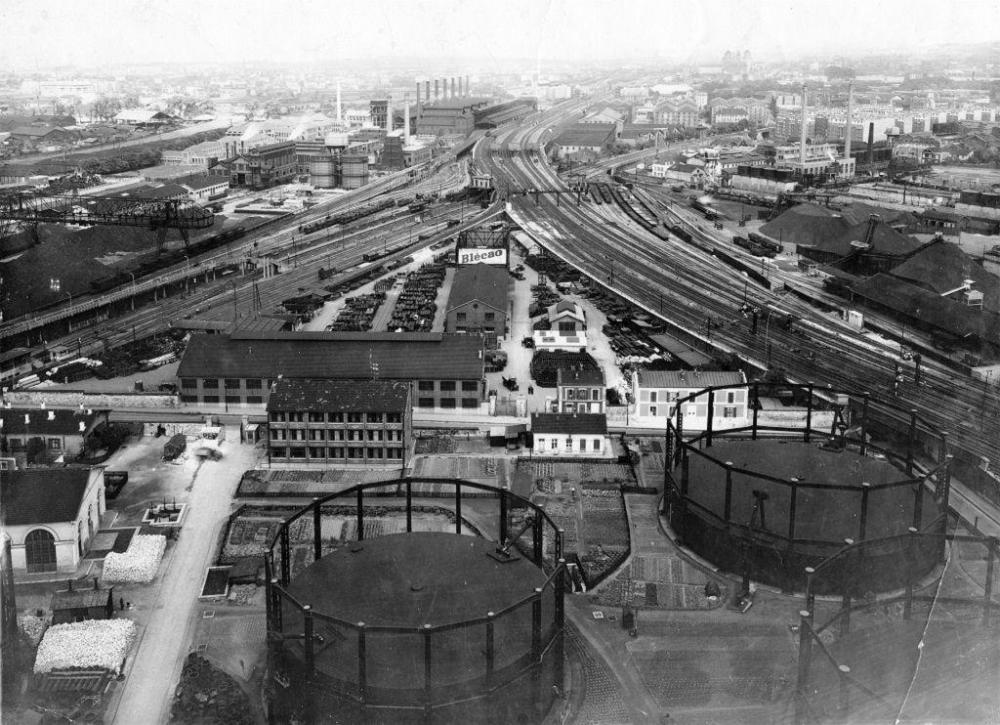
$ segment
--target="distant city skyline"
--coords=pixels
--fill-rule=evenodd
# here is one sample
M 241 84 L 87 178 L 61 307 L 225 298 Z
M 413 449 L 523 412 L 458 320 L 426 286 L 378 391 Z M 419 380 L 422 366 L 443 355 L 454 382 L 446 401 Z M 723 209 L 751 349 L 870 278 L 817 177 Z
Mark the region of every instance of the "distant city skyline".
M 0 4 L 0 67 L 25 71 L 60 66 L 94 67 L 152 63 L 321 63 L 346 59 L 434 58 L 489 62 L 514 58 L 586 62 L 616 59 L 711 63 L 728 50 L 749 50 L 755 59 L 791 59 L 798 56 L 891 52 L 906 49 L 916 52 L 950 41 L 967 45 L 1000 39 L 1000 4 L 993 0 L 969 0 L 938 6 L 929 17 L 930 4 L 901 0 L 879 2 L 852 0 L 840 3 L 715 0 L 694 3 L 648 0 L 613 2 L 609 0 L 502 0 L 423 0 L 344 3 L 327 0 L 289 0 L 276 3 L 257 0 L 168 1 L 94 0 L 90 2 L 7 0 Z

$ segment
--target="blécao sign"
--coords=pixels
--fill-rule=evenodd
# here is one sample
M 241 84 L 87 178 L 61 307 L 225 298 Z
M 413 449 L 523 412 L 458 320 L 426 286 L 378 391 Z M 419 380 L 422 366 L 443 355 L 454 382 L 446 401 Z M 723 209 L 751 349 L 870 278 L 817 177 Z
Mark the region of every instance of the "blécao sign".
M 507 250 L 502 248 L 462 248 L 457 250 L 457 265 L 479 264 L 478 263 L 501 266 L 507 266 Z

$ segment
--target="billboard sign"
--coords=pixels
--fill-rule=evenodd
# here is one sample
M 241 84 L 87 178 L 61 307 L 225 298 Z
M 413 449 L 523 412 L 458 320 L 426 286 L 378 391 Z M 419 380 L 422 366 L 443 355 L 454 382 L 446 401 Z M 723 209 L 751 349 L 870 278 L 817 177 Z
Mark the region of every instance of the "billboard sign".
M 457 249 L 457 264 L 462 265 L 476 264 L 480 263 L 499 266 L 507 266 L 507 249 L 503 248 L 479 248 L 470 247 Z

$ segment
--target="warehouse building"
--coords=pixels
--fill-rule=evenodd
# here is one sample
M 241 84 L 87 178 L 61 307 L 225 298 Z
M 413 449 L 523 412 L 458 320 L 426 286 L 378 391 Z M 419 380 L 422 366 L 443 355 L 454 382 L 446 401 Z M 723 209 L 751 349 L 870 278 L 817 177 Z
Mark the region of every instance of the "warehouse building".
M 413 383 L 416 389 L 414 405 L 423 409 L 477 409 L 484 398 L 484 370 L 482 337 L 433 333 L 236 332 L 228 335 L 193 335 L 178 368 L 182 403 L 252 407 L 264 407 L 277 381 L 303 379 L 328 380 L 383 380 Z
M 324 379 L 320 380 L 282 380 L 277 382 L 268 402 L 268 455 L 271 463 L 320 464 L 385 464 L 404 465 L 412 436 L 411 385 L 405 382 L 377 381 L 340 381 Z
M 456 333 L 472 333 L 481 334 L 485 337 L 487 346 L 495 347 L 497 338 L 502 338 L 506 330 L 509 278 L 505 267 L 476 264 L 469 266 L 461 266 L 456 269 L 453 283 L 446 310 L 445 331 Z
M 424 135 L 465 135 L 472 131 L 476 122 L 476 112 L 487 107 L 490 99 L 471 97 L 462 97 L 432 102 L 422 107 L 420 115 L 417 121 L 417 133 Z

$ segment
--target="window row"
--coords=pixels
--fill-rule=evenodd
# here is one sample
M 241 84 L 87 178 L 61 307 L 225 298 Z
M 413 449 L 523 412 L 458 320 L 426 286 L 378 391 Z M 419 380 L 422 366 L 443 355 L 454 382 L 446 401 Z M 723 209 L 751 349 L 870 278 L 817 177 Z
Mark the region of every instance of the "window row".
M 321 447 L 317 446 L 303 447 L 297 447 L 271 446 L 271 459 L 331 459 L 378 460 L 382 459 L 395 460 L 402 459 L 403 452 L 402 448 L 358 447 Z
M 204 395 L 200 397 L 200 402 L 208 404 L 218 404 L 223 401 L 227 404 L 238 405 L 244 402 L 249 405 L 263 405 L 263 398 L 260 396 L 246 396 L 245 401 L 242 396 L 236 395 L 226 395 L 221 400 L 219 395 Z M 180 401 L 194 403 L 199 402 L 198 396 L 182 395 Z
M 384 423 L 397 424 L 402 422 L 402 413 L 393 413 L 351 412 L 347 413 L 339 412 L 296 412 L 272 411 L 269 416 L 270 422 L 307 422 L 322 423 L 326 422 L 333 423 Z
M 564 441 L 564 445 L 563 450 L 570 452 L 576 450 L 580 452 L 586 452 L 588 449 L 588 439 L 580 438 L 575 445 L 573 437 L 567 437 Z M 560 437 L 554 437 L 550 439 L 542 437 L 537 437 L 537 448 L 542 449 L 559 450 Z M 602 438 L 594 438 L 590 445 L 590 450 L 598 452 L 602 450 Z
M 437 401 L 433 398 L 429 397 L 420 397 L 417 402 L 417 407 L 422 408 L 432 408 L 439 407 L 443 409 L 454 409 L 458 407 L 458 399 L 454 398 L 442 398 Z M 464 409 L 478 409 L 481 401 L 477 398 L 461 398 L 461 407 Z
M 11 451 L 20 451 L 26 449 L 26 441 L 19 438 L 8 438 L 8 444 Z M 62 451 L 62 439 L 51 437 L 44 440 L 49 451 Z M 32 438 L 36 436 L 31 436 Z
M 260 390 L 264 387 L 262 380 L 258 378 L 249 378 L 245 379 L 237 378 L 227 378 L 222 380 L 222 385 L 227 390 L 239 390 L 243 388 L 250 390 Z M 201 380 L 202 388 L 207 389 L 219 389 L 220 385 L 220 379 L 216 378 L 205 378 Z M 183 378 L 180 385 L 184 389 L 196 389 L 198 385 L 198 378 Z M 273 381 L 269 380 L 268 383 L 269 387 Z
M 435 380 L 419 380 L 417 387 L 419 391 L 434 391 L 436 381 L 439 387 L 437 389 L 443 392 L 455 392 L 459 381 L 449 380 L 433 381 Z M 478 392 L 480 388 L 480 381 L 469 380 L 461 381 L 461 390 L 464 392 Z
M 349 441 L 353 442 L 368 441 L 378 441 L 401 442 L 403 438 L 403 430 L 352 430 L 296 429 L 272 428 L 269 434 L 271 440 L 283 441 L 287 440 L 292 441 Z
M 565 388 L 565 400 L 590 400 L 597 401 L 601 400 L 601 392 L 599 388 L 590 389 L 584 388 Z

